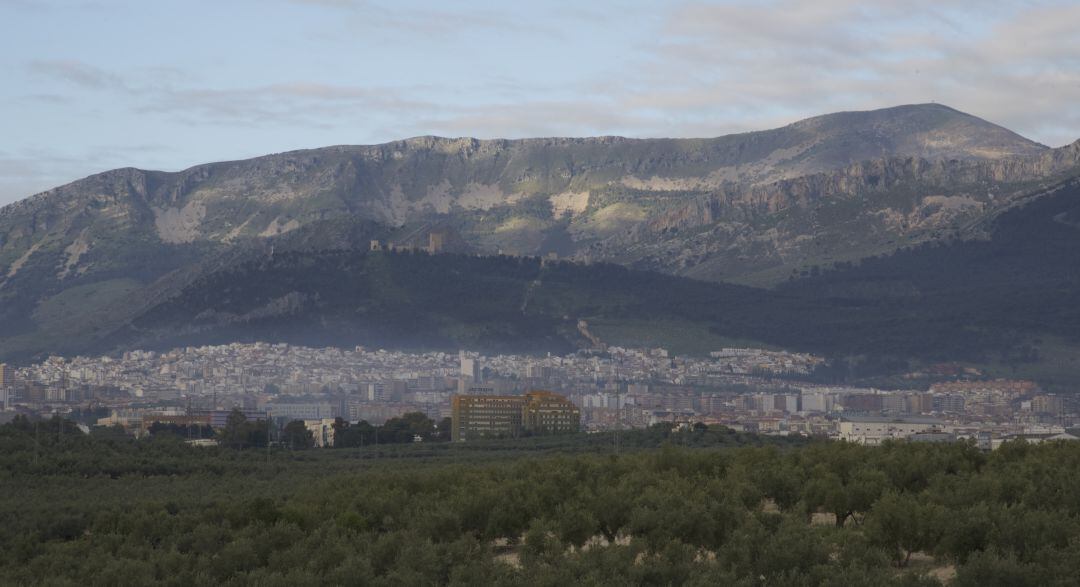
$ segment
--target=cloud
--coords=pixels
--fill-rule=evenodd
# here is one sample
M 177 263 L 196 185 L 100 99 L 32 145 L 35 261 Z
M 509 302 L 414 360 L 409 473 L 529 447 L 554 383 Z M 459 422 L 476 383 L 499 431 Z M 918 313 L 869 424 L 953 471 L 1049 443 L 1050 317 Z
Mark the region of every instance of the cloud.
M 1072 25 L 1080 20 L 1080 6 L 1069 3 L 1030 3 L 1021 5 L 1002 2 L 923 1 L 865 3 L 843 0 L 808 2 L 787 0 L 767 3 L 694 3 L 682 5 L 670 13 L 662 35 L 647 48 L 650 62 L 619 97 L 625 108 L 655 110 L 667 119 L 696 112 L 703 120 L 752 121 L 772 124 L 839 109 L 857 109 L 933 101 L 943 102 L 1056 145 L 1075 140 L 1080 132 L 1080 39 Z
M 406 113 L 429 112 L 438 107 L 433 103 L 413 97 L 399 89 L 366 87 L 306 82 L 290 82 L 245 88 L 221 89 L 198 88 L 156 91 L 148 95 L 138 110 L 145 113 L 162 113 L 174 116 L 190 124 L 223 124 L 240 126 L 263 125 L 311 125 L 329 127 L 341 122 L 377 113 L 381 116 Z
M 641 129 L 649 124 L 648 120 L 631 111 L 623 111 L 602 100 L 589 101 L 569 100 L 565 101 L 526 101 L 511 103 L 479 105 L 452 109 L 442 116 L 421 119 L 417 124 L 421 129 L 428 129 L 431 133 L 455 136 L 472 136 L 482 138 L 510 138 L 618 134 L 625 134 L 632 129 Z
M 456 9 L 434 8 L 430 6 L 415 8 L 399 3 L 380 3 L 363 0 L 287 0 L 294 4 L 316 6 L 343 11 L 350 15 L 349 28 L 361 28 L 373 31 L 383 31 L 390 29 L 402 33 L 441 37 L 451 37 L 465 35 L 478 31 L 497 31 L 501 33 L 524 33 L 560 37 L 562 33 L 557 26 L 524 17 L 519 12 L 482 9 L 471 7 Z M 568 16 L 585 14 L 578 12 L 568 12 Z M 449 2 L 444 6 L 453 6 Z
M 200 86 L 196 77 L 181 69 L 173 67 L 142 68 L 132 75 L 124 75 L 77 60 L 38 60 L 27 63 L 27 69 L 35 75 L 59 80 L 83 90 L 115 94 L 123 98 L 133 112 L 139 114 L 165 114 L 188 125 L 298 125 L 333 126 L 334 120 L 378 113 L 383 116 L 401 113 L 433 112 L 438 106 L 433 102 L 415 97 L 434 88 L 417 85 L 398 88 L 324 83 L 299 80 L 244 87 L 225 88 Z M 43 92 L 24 96 L 20 100 L 62 104 L 71 100 L 61 94 Z
M 1073 25 L 1080 20 L 1080 5 L 1068 2 L 1006 2 L 1002 0 L 886 0 L 870 3 L 859 0 L 776 0 L 769 2 L 687 2 L 669 5 L 654 35 L 641 38 L 634 48 L 640 59 L 625 63 L 598 79 L 582 80 L 574 87 L 537 87 L 515 94 L 509 81 L 501 94 L 475 106 L 435 107 L 417 120 L 432 132 L 497 136 L 618 133 L 639 136 L 700 136 L 767 128 L 826 112 L 938 101 L 972 113 L 1053 145 L 1071 142 L 1080 134 L 1080 38 Z M 407 9 L 389 10 L 361 1 L 308 0 L 363 13 L 386 27 L 458 30 L 470 27 L 507 26 L 501 17 L 472 12 L 415 14 Z
M 125 84 L 119 76 L 78 60 L 35 60 L 28 63 L 27 68 L 34 74 L 60 80 L 85 89 L 101 90 L 110 89 L 125 89 Z
M 494 72 L 435 87 L 422 87 L 407 75 L 400 84 L 359 86 L 295 78 L 236 88 L 206 87 L 179 69 L 125 77 L 77 60 L 32 62 L 32 70 L 89 90 L 125 92 L 134 97 L 133 111 L 140 114 L 164 114 L 187 125 L 343 127 L 365 120 L 391 131 L 499 136 L 609 134 L 644 136 L 701 136 L 771 127 L 825 112 L 940 101 L 1053 144 L 1072 142 L 1080 131 L 1080 37 L 1072 25 L 1080 20 L 1080 4 L 1041 2 L 1018 4 L 994 0 L 887 0 L 871 3 L 853 0 L 775 0 L 771 2 L 685 2 L 652 11 L 656 35 L 642 35 L 627 52 L 636 59 L 615 64 L 599 77 L 546 85 L 530 81 L 527 73 Z M 429 36 L 525 31 L 546 33 L 559 27 L 557 19 L 532 19 L 506 9 L 430 8 L 356 0 L 286 0 L 291 4 L 342 12 L 351 26 L 393 31 L 404 40 Z M 567 6 L 566 20 L 598 23 L 597 15 Z

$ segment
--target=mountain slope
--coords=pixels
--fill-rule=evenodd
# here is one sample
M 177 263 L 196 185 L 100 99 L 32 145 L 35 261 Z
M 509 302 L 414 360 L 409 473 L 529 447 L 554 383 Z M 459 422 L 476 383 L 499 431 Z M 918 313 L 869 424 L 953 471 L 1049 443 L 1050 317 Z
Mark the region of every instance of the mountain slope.
M 490 140 L 423 137 L 374 146 L 332 147 L 267 156 L 250 160 L 203 165 L 173 174 L 122 168 L 57 188 L 0 210 L 0 278 L 10 280 L 34 256 L 61 247 L 56 275 L 63 280 L 73 272 L 98 270 L 90 256 L 97 245 L 96 232 L 108 231 L 174 245 L 202 242 L 225 243 L 241 238 L 273 236 L 319 220 L 348 214 L 395 226 L 419 217 L 509 206 L 548 208 L 554 218 L 586 211 L 595 190 L 629 194 L 712 190 L 729 184 L 756 184 L 823 171 L 881 156 L 976 159 L 1036 155 L 1046 149 L 995 125 L 940 105 L 919 105 L 856 113 L 839 113 L 806 120 L 779 129 L 707 139 L 627 139 L 623 138 Z M 635 218 L 642 206 L 630 203 L 622 209 L 600 208 L 581 229 L 590 234 Z M 529 233 L 528 224 L 509 221 L 494 229 L 496 233 Z M 498 236 L 483 243 L 492 251 L 502 244 Z
M 381 145 L 331 147 L 200 166 L 176 173 L 121 169 L 99 174 L 0 209 L 0 354 L 63 348 L 74 325 L 96 331 L 95 338 L 118 327 L 116 307 L 141 308 L 159 302 L 192 279 L 288 242 L 324 242 L 324 249 L 363 249 L 367 238 L 424 240 L 424 227 L 441 226 L 464 239 L 465 248 L 487 254 L 535 255 L 555 252 L 575 260 L 601 261 L 713 280 L 773 285 L 800 271 L 950 236 L 984 237 L 972 227 L 1078 168 L 1079 147 L 1050 150 L 990 123 L 943 106 L 930 104 L 821 116 L 773 130 L 709 139 L 626 139 L 622 138 L 493 140 L 418 138 Z
M 1080 174 L 1080 141 L 1036 156 L 988 160 L 930 160 L 911 158 L 870 160 L 836 170 L 761 185 L 724 187 L 713 191 L 682 196 L 629 229 L 594 241 L 588 251 L 591 257 L 703 279 L 771 285 L 818 265 L 827 266 L 943 238 L 984 238 L 985 221 L 1064 179 Z
M 270 340 L 312 345 L 362 345 L 450 350 L 465 347 L 494 352 L 566 351 L 590 345 L 577 327 L 582 320 L 608 344 L 660 344 L 682 352 L 703 352 L 734 343 L 766 344 L 827 355 L 855 367 L 835 373 L 838 378 L 898 373 L 920 362 L 960 360 L 990 366 L 1004 374 L 1022 374 L 1058 387 L 1080 375 L 1080 178 L 1048 188 L 983 223 L 981 239 L 940 241 L 793 279 L 772 290 L 705 282 L 607 264 L 588 265 L 520 257 L 488 257 L 367 251 L 363 243 L 385 234 L 383 226 L 329 221 L 244 248 L 239 246 L 161 278 L 150 287 L 131 289 L 92 315 L 74 319 L 48 345 L 7 351 L 8 358 L 45 350 L 70 354 L 236 341 Z
M 271 255 L 254 255 L 200 274 L 178 287 L 164 290 L 158 300 L 138 306 L 118 304 L 110 309 L 117 315 L 94 337 L 72 337 L 67 352 L 79 352 L 85 348 L 167 348 L 179 345 L 264 340 L 314 345 L 366 345 L 453 350 L 462 347 L 493 351 L 568 351 L 588 343 L 578 331 L 578 319 L 626 319 L 632 317 L 689 322 L 692 314 L 710 308 L 743 307 L 758 298 L 758 291 L 739 286 L 706 283 L 608 265 L 548 263 L 535 258 L 499 256 L 430 255 L 422 252 L 373 252 L 361 250 L 292 250 Z M 722 313 L 708 312 L 712 326 L 727 325 L 733 333 L 745 328 L 737 314 L 729 325 Z
M 986 222 L 984 239 L 932 243 L 792 280 L 773 290 L 697 281 L 603 264 L 544 263 L 532 258 L 452 256 L 354 251 L 299 251 L 244 262 L 202 275 L 158 303 L 136 311 L 126 326 L 113 332 L 107 343 L 120 348 L 247 340 L 278 340 L 308 344 L 370 344 L 452 349 L 462 346 L 493 351 L 562 351 L 589 344 L 576 329 L 579 320 L 606 325 L 607 343 L 641 344 L 634 333 L 627 339 L 609 335 L 628 330 L 683 329 L 684 337 L 674 342 L 683 349 L 703 352 L 730 340 L 753 341 L 839 357 L 861 357 L 861 375 L 902 372 L 910 361 L 965 361 L 993 365 L 1004 373 L 1021 372 L 1056 387 L 1080 375 L 1080 178 L 1057 185 Z

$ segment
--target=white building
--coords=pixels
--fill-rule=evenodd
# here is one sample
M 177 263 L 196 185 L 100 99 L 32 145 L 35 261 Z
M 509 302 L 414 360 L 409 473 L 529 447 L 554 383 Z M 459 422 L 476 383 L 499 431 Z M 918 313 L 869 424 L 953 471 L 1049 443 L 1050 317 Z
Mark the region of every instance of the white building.
M 887 440 L 894 439 L 905 439 L 915 434 L 936 431 L 944 431 L 943 422 L 937 419 L 912 417 L 908 418 L 895 418 L 875 416 L 845 416 L 839 423 L 838 430 L 840 439 L 860 444 L 877 445 Z
M 471 383 L 477 383 L 481 382 L 481 370 L 479 362 L 476 358 L 470 357 L 463 352 L 459 355 L 460 365 L 460 373 L 462 377 L 467 379 Z
M 312 433 L 314 441 L 314 446 L 318 448 L 328 448 L 334 445 L 335 430 L 333 426 L 335 422 L 331 417 L 317 420 L 304 420 L 305 427 Z
M 801 395 L 801 406 L 803 412 L 819 412 L 823 413 L 832 411 L 834 402 L 831 395 L 824 392 L 803 392 Z

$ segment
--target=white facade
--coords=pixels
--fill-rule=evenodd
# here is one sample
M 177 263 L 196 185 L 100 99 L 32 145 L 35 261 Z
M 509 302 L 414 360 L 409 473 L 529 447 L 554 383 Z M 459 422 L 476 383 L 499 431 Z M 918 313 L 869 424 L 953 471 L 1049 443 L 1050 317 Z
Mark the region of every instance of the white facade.
M 860 444 L 877 445 L 887 440 L 894 439 L 905 439 L 913 435 L 926 432 L 943 430 L 941 422 L 935 419 L 923 418 L 888 418 L 867 416 L 846 417 L 839 423 L 838 430 L 840 439 Z
M 315 447 L 322 448 L 332 447 L 334 444 L 335 431 L 334 426 L 335 420 L 331 418 L 326 418 L 317 420 L 304 420 L 305 427 L 312 433 Z
M 821 392 L 811 392 L 809 393 L 802 393 L 801 404 L 802 412 L 821 412 L 823 413 L 832 411 L 833 407 L 833 397 L 827 393 Z

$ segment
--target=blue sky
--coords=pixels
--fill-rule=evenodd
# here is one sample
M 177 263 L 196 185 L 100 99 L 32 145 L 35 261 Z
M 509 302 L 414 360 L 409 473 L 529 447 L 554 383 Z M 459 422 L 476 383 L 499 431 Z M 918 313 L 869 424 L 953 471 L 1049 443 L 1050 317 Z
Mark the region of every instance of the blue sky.
M 570 1 L 496 2 L 317 0 L 97 0 L 0 0 L 0 205 L 101 170 L 124 166 L 176 170 L 200 163 L 324 145 L 375 143 L 424 134 L 488 138 L 561 135 L 708 136 L 772 127 L 826 112 L 935 101 L 987 118 L 1053 147 L 1080 139 L 1080 3 L 937 0 L 721 2 Z

